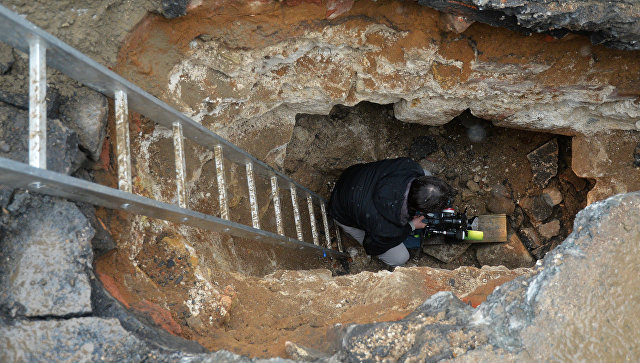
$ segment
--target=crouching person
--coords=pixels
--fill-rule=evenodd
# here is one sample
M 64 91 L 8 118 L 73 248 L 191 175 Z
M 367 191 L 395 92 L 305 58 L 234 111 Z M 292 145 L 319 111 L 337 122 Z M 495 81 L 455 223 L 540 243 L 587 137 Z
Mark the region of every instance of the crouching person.
M 399 158 L 354 165 L 346 169 L 337 182 L 331 196 L 329 206 L 330 215 L 338 222 L 342 229 L 363 245 L 367 254 L 378 257 L 383 262 L 393 267 L 403 265 L 409 258 L 409 253 L 404 243 L 414 230 L 424 228 L 423 217 L 426 213 L 438 212 L 447 207 L 453 194 L 451 187 L 441 179 L 428 175 L 419 164 L 408 158 Z

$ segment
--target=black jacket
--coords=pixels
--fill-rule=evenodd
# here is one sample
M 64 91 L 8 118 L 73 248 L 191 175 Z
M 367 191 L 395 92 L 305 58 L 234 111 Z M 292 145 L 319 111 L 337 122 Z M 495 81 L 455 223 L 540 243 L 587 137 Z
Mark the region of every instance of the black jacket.
M 379 255 L 403 242 L 410 233 L 412 228 L 408 225 L 408 215 L 403 215 L 402 211 L 408 184 L 414 179 L 425 174 L 419 164 L 408 158 L 399 158 L 363 164 L 356 164 L 345 170 L 339 179 L 332 193 L 329 206 L 330 215 L 336 220 L 342 224 L 364 230 L 366 234 L 364 242 L 365 251 L 370 255 Z

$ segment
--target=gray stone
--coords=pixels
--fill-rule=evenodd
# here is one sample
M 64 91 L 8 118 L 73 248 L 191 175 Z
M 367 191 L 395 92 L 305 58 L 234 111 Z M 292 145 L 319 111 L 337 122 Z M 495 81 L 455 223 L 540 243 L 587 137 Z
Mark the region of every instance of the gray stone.
M 60 107 L 60 112 L 62 120 L 77 133 L 80 145 L 88 151 L 90 157 L 94 160 L 98 160 L 101 150 L 105 135 L 108 112 L 108 103 L 106 97 L 99 93 L 85 87 L 80 87 L 76 91 L 74 96 L 67 102 Z
M 0 310 L 7 312 L 12 316 L 62 316 L 84 314 L 92 312 L 90 299 L 91 291 L 87 272 L 91 269 L 92 257 L 90 242 L 94 232 L 86 219 L 75 205 L 65 201 L 48 198 L 32 198 L 25 214 L 14 216 L 18 223 L 5 233 L 0 242 L 0 251 L 2 256 L 6 256 L 0 266 Z
M 498 197 L 494 196 L 489 198 L 486 205 L 488 210 L 493 213 L 497 214 L 501 214 L 512 215 L 515 209 L 515 203 L 511 199 L 504 197 Z
M 14 57 L 12 48 L 8 45 L 0 42 L 0 75 L 7 73 L 11 68 L 15 61 L 15 57 Z
M 186 15 L 186 11 L 189 4 L 191 0 L 162 0 L 162 13 L 165 17 L 170 19 L 175 18 Z
M 497 266 L 501 265 L 511 269 L 522 267 L 532 267 L 534 260 L 520 239 L 517 234 L 513 233 L 509 238 L 508 242 L 504 243 L 478 244 L 476 247 L 476 256 L 480 265 Z
M 442 173 L 445 169 L 445 167 L 443 164 L 431 161 L 427 159 L 423 159 L 419 161 L 419 163 L 423 169 L 428 171 L 433 175 L 438 175 Z
M 557 175 L 558 163 L 558 145 L 557 140 L 555 138 L 539 147 L 527 155 L 527 157 L 530 162 L 533 175 L 533 180 L 535 184 L 541 187 L 545 187 L 548 184 L 549 180 Z
M 102 223 L 98 219 L 95 214 L 95 209 L 92 205 L 84 203 L 76 203 L 77 206 L 90 223 L 95 232 L 94 236 L 91 241 L 92 250 L 96 259 L 117 247 L 116 243 L 113 239 L 109 231 L 105 229 Z
M 48 119 L 47 124 L 47 169 L 66 174 L 71 174 L 77 170 L 80 165 L 84 162 L 85 158 L 84 154 L 78 149 L 78 139 L 76 133 L 72 130 L 68 128 L 57 119 Z M 27 112 L 11 106 L 3 105 L 0 102 L 0 134 L 9 148 L 9 153 L 0 152 L 0 157 L 3 157 L 22 162 L 28 162 L 28 116 Z
M 544 190 L 542 195 L 545 201 L 551 206 L 553 206 L 557 205 L 561 203 L 563 199 L 563 195 L 562 194 L 558 189 L 554 187 L 551 187 Z
M 19 94 L 0 89 L 0 101 L 25 111 L 28 111 L 29 107 L 28 94 Z M 57 118 L 59 113 L 60 99 L 59 93 L 57 89 L 52 87 L 47 87 L 46 98 L 47 118 Z
M 560 222 L 556 219 L 553 220 L 547 223 L 539 225 L 537 229 L 539 233 L 544 239 L 548 240 L 558 235 L 560 231 Z
M 551 216 L 553 212 L 553 207 L 548 204 L 545 198 L 541 195 L 530 197 L 526 197 L 520 200 L 519 204 L 527 215 L 528 215 L 534 225 L 538 225 Z
M 423 252 L 445 263 L 449 263 L 464 253 L 468 249 L 471 244 L 467 243 L 452 243 L 448 244 L 428 245 L 423 245 Z

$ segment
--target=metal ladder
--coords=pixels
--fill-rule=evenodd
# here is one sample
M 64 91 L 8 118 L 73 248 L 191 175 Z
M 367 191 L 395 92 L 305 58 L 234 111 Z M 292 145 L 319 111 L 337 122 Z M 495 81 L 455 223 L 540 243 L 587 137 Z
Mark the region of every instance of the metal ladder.
M 29 165 L 0 157 L 0 184 L 66 198 L 201 228 L 238 237 L 262 241 L 268 243 L 316 251 L 327 257 L 344 258 L 339 227 L 334 222 L 331 229 L 324 199 L 171 107 L 20 16 L 0 5 L 0 40 L 29 55 Z M 51 171 L 46 170 L 46 65 L 115 100 L 116 148 L 119 190 Z M 172 130 L 175 156 L 176 186 L 178 206 L 133 194 L 129 128 L 129 108 Z M 220 210 L 220 218 L 190 210 L 185 181 L 186 171 L 184 145 L 185 137 L 214 152 Z M 252 224 L 248 226 L 229 219 L 224 159 L 245 167 L 246 173 Z M 277 233 L 273 233 L 260 228 L 255 180 L 255 174 L 270 179 Z M 296 239 L 285 235 L 280 195 L 281 185 L 290 190 L 296 234 Z M 303 241 L 303 227 L 298 200 L 299 193 L 306 197 L 312 241 Z M 316 205 L 320 205 L 325 241 L 320 240 L 315 214 Z M 336 235 L 337 249 L 332 248 L 331 230 Z

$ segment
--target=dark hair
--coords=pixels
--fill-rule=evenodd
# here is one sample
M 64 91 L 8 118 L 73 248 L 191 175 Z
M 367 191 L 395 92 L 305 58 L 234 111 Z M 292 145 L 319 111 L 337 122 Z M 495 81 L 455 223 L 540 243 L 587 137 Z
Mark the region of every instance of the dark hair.
M 411 184 L 408 196 L 407 204 L 410 215 L 415 215 L 421 213 L 437 212 L 447 207 L 450 203 L 455 193 L 451 187 L 446 182 L 439 178 L 431 176 L 422 176 L 413 180 Z

